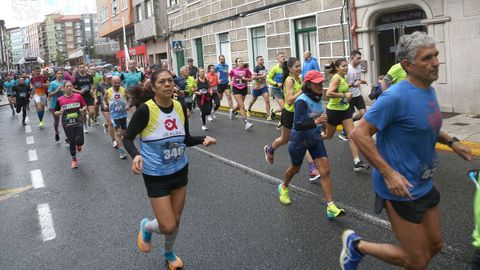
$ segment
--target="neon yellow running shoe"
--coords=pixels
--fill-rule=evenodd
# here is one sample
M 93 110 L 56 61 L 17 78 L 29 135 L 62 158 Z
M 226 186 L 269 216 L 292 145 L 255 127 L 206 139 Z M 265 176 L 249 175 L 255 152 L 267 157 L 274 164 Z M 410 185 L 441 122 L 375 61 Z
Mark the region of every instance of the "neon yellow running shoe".
M 279 197 L 280 202 L 283 204 L 287 205 L 291 204 L 291 201 L 288 192 L 288 187 L 283 187 L 283 186 L 281 183 L 278 187 Z
M 346 214 L 345 210 L 339 208 L 333 203 L 327 206 L 327 215 L 328 219 L 333 219 L 342 216 Z
M 39 128 L 42 129 L 45 127 L 45 123 L 42 121 L 40 121 L 39 124 Z

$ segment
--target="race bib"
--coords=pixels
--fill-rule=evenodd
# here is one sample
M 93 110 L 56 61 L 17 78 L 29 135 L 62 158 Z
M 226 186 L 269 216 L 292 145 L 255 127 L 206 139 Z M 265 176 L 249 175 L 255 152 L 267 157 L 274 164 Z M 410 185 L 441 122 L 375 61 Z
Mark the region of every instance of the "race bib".
M 212 92 L 214 92 L 214 93 L 218 91 L 218 87 L 216 86 L 212 86 L 214 87 L 211 87 Z
M 182 143 L 169 143 L 167 142 L 163 147 L 162 163 L 165 164 L 169 164 L 174 162 L 182 158 L 185 152 L 186 145 Z
M 90 86 L 88 85 L 85 85 L 81 86 L 81 91 L 85 93 L 86 92 L 90 91 Z
M 78 112 L 72 112 L 74 113 L 69 113 L 65 115 L 65 125 L 68 126 L 72 126 L 77 125 L 80 121 L 80 116 Z
M 200 94 L 203 94 L 201 95 L 206 94 L 208 93 L 208 90 L 206 89 L 199 89 Z
M 26 92 L 20 92 L 19 95 L 19 97 L 25 98 L 26 96 Z
M 111 107 L 111 111 L 114 113 L 123 112 L 125 111 L 125 103 L 121 102 L 116 102 L 114 103 L 113 103 Z
M 241 79 L 236 79 L 236 85 L 241 86 L 239 85 L 243 85 L 243 80 Z
M 42 83 L 40 82 L 38 82 L 34 84 L 35 88 L 41 88 L 42 87 Z

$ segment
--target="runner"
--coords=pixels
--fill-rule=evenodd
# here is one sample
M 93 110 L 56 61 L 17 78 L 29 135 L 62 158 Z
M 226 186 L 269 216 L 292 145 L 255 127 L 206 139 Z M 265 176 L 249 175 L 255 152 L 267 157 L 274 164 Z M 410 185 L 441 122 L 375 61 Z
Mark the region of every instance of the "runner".
M 215 67 L 215 72 L 217 72 L 220 82 L 218 86 L 218 94 L 220 99 L 220 103 L 223 98 L 224 92 L 226 96 L 230 110 L 234 109 L 233 102 L 231 92 L 229 84 L 229 65 L 225 63 L 225 56 L 220 54 L 219 58 L 219 62 Z
M 6 80 L 3 85 L 8 99 L 9 105 L 12 111 L 12 115 L 15 115 L 15 108 L 14 110 L 15 99 L 14 94 L 12 90 L 15 85 L 15 81 L 11 75 L 7 75 Z
M 406 79 L 407 78 L 407 74 L 405 70 L 403 68 L 400 62 L 391 67 L 385 76 L 381 85 L 382 86 L 382 90 L 385 91 L 391 86 L 397 83 Z
M 112 125 L 115 131 L 115 139 L 118 149 L 120 159 L 127 159 L 127 154 L 123 146 L 122 139 L 127 129 L 127 112 L 129 108 L 128 103 L 129 105 L 130 97 L 126 93 L 125 89 L 121 85 L 121 80 L 119 76 L 115 76 L 111 78 L 112 87 L 107 90 L 104 96 L 103 103 L 104 101 L 104 107 L 109 108 L 109 113 Z
M 208 130 L 206 123 L 207 114 L 209 118 L 212 110 L 212 93 L 210 89 L 210 85 L 209 82 L 205 76 L 205 70 L 201 67 L 198 71 L 197 88 L 199 88 L 195 92 L 197 99 L 197 103 L 201 112 L 202 125 L 201 129 L 204 131 Z
M 60 70 L 57 70 L 55 74 L 56 78 L 55 80 L 51 82 L 48 88 L 48 95 L 50 99 L 50 109 L 52 113 L 54 119 L 55 141 L 59 141 L 60 137 L 59 136 L 59 131 L 58 127 L 60 119 L 60 115 L 54 113 L 57 107 L 57 103 L 58 99 L 59 98 L 64 95 L 64 86 L 65 82 L 63 78 L 63 74 L 64 74 L 63 70 L 59 69 Z
M 284 88 L 284 94 L 286 103 L 281 115 L 281 132 L 280 137 L 276 138 L 271 145 L 265 145 L 264 150 L 265 159 L 270 164 L 274 164 L 274 151 L 283 145 L 287 144 L 290 139 L 291 130 L 293 126 L 294 116 L 294 103 L 298 96 L 302 95 L 302 81 L 300 76 L 301 72 L 301 62 L 296 58 L 291 57 L 283 64 L 281 77 L 286 79 L 281 83 Z M 307 152 L 306 155 L 308 163 L 310 175 L 309 181 L 316 181 L 320 178 L 320 174 L 309 152 Z
M 325 79 L 319 71 L 314 70 L 306 73 L 305 82 L 300 95 L 294 102 L 295 112 L 294 117 L 294 121 L 288 148 L 291 160 L 291 164 L 285 173 L 285 177 L 283 183 L 278 186 L 279 199 L 282 204 L 290 204 L 291 202 L 288 192 L 288 187 L 294 175 L 298 173 L 303 162 L 303 159 L 308 150 L 314 160 L 315 165 L 322 176 L 321 185 L 324 196 L 327 203 L 327 218 L 332 219 L 345 215 L 345 211 L 339 208 L 333 203 L 332 186 L 330 174 L 329 163 L 324 143 L 320 135 L 321 134 L 322 126 L 326 122 L 327 118 L 323 108 L 321 98 L 323 91 L 323 82 Z M 286 85 L 290 84 L 287 80 Z M 287 104 L 289 103 L 287 98 Z
M 355 113 L 355 109 L 356 107 L 359 113 L 352 118 L 354 122 L 362 118 L 366 111 L 366 106 L 359 87 L 362 84 L 366 84 L 366 81 L 361 79 L 361 74 L 362 72 L 360 64 L 361 64 L 361 53 L 357 50 L 353 50 L 350 54 L 350 64 L 348 64 L 348 68 L 346 78 L 349 88 L 349 92 L 352 93 L 352 97 L 349 102 L 352 115 Z M 344 141 L 348 141 L 348 137 L 344 128 L 341 134 L 338 135 L 340 139 Z
M 234 115 L 234 111 L 239 109 L 245 124 L 245 129 L 248 129 L 253 126 L 253 123 L 249 122 L 245 111 L 244 101 L 247 94 L 248 89 L 247 88 L 248 84 L 252 79 L 252 75 L 249 69 L 245 67 L 242 58 L 238 57 L 235 61 L 237 67 L 231 70 L 229 75 L 235 99 L 237 103 L 237 107 L 233 109 L 230 109 L 230 119 L 233 119 Z
M 130 94 L 134 87 L 138 85 L 143 85 L 144 78 L 145 78 L 143 73 L 138 69 L 136 60 L 130 60 L 128 63 L 128 72 L 123 72 L 120 78 L 122 79 L 123 85 L 127 91 L 127 93 L 130 97 L 131 99 L 131 103 L 129 104 L 132 111 L 133 113 L 135 110 L 135 106 L 132 106 L 136 103 L 135 102 Z
M 98 118 L 100 111 L 101 100 L 98 95 L 97 97 L 98 91 L 95 90 L 98 86 L 101 80 L 103 80 L 103 76 L 101 75 L 100 70 L 95 67 L 93 64 L 90 68 L 90 75 L 92 75 L 93 79 L 93 90 L 95 98 L 94 108 L 94 112 L 92 122 L 94 125 L 98 125 Z
M 475 253 L 471 261 L 471 270 L 480 270 L 480 194 L 479 190 L 480 174 L 480 169 L 469 171 L 468 176 L 470 180 L 474 182 L 476 187 L 475 191 L 474 202 L 473 206 L 474 212 L 475 228 L 472 235 L 473 241 L 472 243 L 475 249 Z
M 270 108 L 270 104 L 268 87 L 266 83 L 266 77 L 267 71 L 264 65 L 264 60 L 262 56 L 257 56 L 256 61 L 257 65 L 254 70 L 253 76 L 254 84 L 252 91 L 252 95 L 253 97 L 249 104 L 247 112 L 247 117 L 251 117 L 251 109 L 253 105 L 256 101 L 258 97 L 263 96 L 265 102 L 265 106 L 267 114 L 267 121 L 272 120 L 271 112 Z
M 150 252 L 152 248 L 152 233 L 165 234 L 164 251 L 163 255 L 170 269 L 181 269 L 184 265 L 182 260 L 174 253 L 173 248 L 178 231 L 186 196 L 186 187 L 188 180 L 188 162 L 186 147 L 202 144 L 206 146 L 217 143 L 215 139 L 210 137 L 195 137 L 190 135 L 186 107 L 179 102 L 173 99 L 174 84 L 172 75 L 168 70 L 162 69 L 153 73 L 151 78 L 153 83 L 151 88 L 143 91 L 145 103 L 141 105 L 133 115 L 124 139 L 125 146 L 132 158 L 132 170 L 134 174 L 142 173 L 150 202 L 156 219 L 150 220 L 144 218 L 141 222 L 137 240 L 138 248 L 143 252 Z M 135 137 L 140 133 L 140 153 L 134 143 Z
M 272 118 L 275 118 L 275 114 L 278 112 L 282 112 L 285 106 L 283 86 L 283 82 L 285 78 L 283 78 L 283 71 L 282 67 L 284 66 L 285 60 L 285 55 L 282 51 L 277 54 L 277 64 L 275 64 L 269 72 L 267 76 L 267 83 L 271 85 L 273 94 L 273 97 L 277 102 L 279 106 L 278 110 L 271 109 L 270 114 Z M 280 128 L 281 120 L 276 127 Z
M 208 68 L 207 79 L 209 82 L 210 90 L 212 94 L 212 100 L 215 102 L 215 106 L 212 111 L 211 113 L 212 114 L 207 117 L 208 121 L 212 122 L 216 117 L 215 112 L 220 108 L 221 102 L 220 103 L 221 98 L 219 96 L 219 89 L 218 91 L 220 81 L 219 80 L 217 73 L 215 71 L 215 66 L 213 65 L 209 65 Z
M 338 125 L 342 124 L 348 134 L 354 128 L 349 101 L 352 97 L 352 93 L 348 91 L 350 90 L 345 78 L 348 67 L 346 58 L 338 58 L 336 61 L 331 63 L 331 69 L 329 70 L 330 74 L 334 75 L 331 79 L 326 95 L 330 98 L 328 103 L 326 112 L 328 117 L 325 132 L 322 139 L 328 139 L 332 138 Z M 354 160 L 354 172 L 366 172 L 370 167 L 369 165 L 360 160 L 358 149 L 356 145 L 353 141 L 349 140 L 349 144 L 353 160 Z
M 85 113 L 87 105 L 83 98 L 80 94 L 74 93 L 74 89 L 71 82 L 67 81 L 64 85 L 64 95 L 60 97 L 56 103 L 55 114 L 62 117 L 62 124 L 65 133 L 68 139 L 71 158 L 72 156 L 71 168 L 74 169 L 78 168 L 78 162 L 76 156 L 76 151 L 80 152 L 84 143 L 84 135 L 82 131 L 81 113 Z
M 439 160 L 435 148 L 436 142 L 446 144 L 463 159 L 470 161 L 472 157 L 471 150 L 468 146 L 462 144 L 455 138 L 441 131 L 442 117 L 435 91 L 431 84 L 438 79 L 439 62 L 437 49 L 433 38 L 421 32 L 415 32 L 410 35 L 405 35 L 400 38 L 397 47 L 396 56 L 408 74 L 408 79 L 394 85 L 377 100 L 350 134 L 350 138 L 358 144 L 359 148 L 372 163 L 375 168 L 372 175 L 375 194 L 375 212 L 380 213 L 385 207 L 399 247 L 389 244 L 381 244 L 364 241 L 354 232 L 350 230 L 345 231 L 342 236 L 343 246 L 340 259 L 342 269 L 356 269 L 364 255 L 370 255 L 389 264 L 401 266 L 405 269 L 427 269 L 429 262 L 442 248 L 443 244 L 440 227 L 440 211 L 439 207 L 440 195 L 433 183 L 432 178 Z M 376 146 L 372 139 L 372 134 L 378 133 Z
M 84 63 L 80 63 L 78 67 L 78 74 L 75 75 L 75 80 L 74 84 L 73 84 L 75 88 L 74 92 L 81 94 L 83 98 L 87 105 L 88 115 L 83 113 L 82 118 L 84 133 L 88 133 L 88 127 L 90 124 L 91 119 L 93 119 L 94 107 L 94 97 L 92 96 L 93 78 L 90 74 L 88 74 Z
M 98 85 L 96 89 L 97 103 L 97 105 L 99 101 L 101 111 L 105 119 L 105 123 L 103 124 L 104 128 L 104 133 L 109 135 L 112 141 L 112 145 L 114 149 L 118 147 L 117 143 L 115 139 L 115 131 L 114 131 L 110 117 L 109 108 L 103 105 L 103 99 L 105 95 L 105 92 L 112 87 L 111 81 L 112 75 L 111 73 L 107 73 L 105 74 L 104 74 L 103 78 Z
M 27 107 L 30 101 L 30 86 L 25 83 L 25 79 L 23 77 L 19 77 L 19 84 L 13 87 L 12 92 L 15 93 L 15 97 L 16 113 L 20 113 L 21 110 L 22 112 L 22 125 L 26 127 L 26 123 L 25 121 L 26 119 Z
M 45 124 L 43 120 L 44 116 L 45 107 L 47 103 L 47 90 L 49 81 L 47 76 L 41 74 L 41 68 L 37 66 L 34 70 L 34 75 L 31 79 L 29 84 L 27 81 L 24 82 L 30 85 L 32 90 L 34 91 L 33 95 L 33 99 L 35 103 L 37 111 L 37 115 L 39 120 L 39 128 L 44 128 Z

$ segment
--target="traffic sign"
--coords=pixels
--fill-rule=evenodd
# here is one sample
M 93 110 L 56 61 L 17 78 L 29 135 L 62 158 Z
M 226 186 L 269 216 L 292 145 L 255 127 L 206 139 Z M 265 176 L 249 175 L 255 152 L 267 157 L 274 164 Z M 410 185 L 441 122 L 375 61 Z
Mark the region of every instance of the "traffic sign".
M 179 40 L 173 40 L 172 43 L 172 47 L 174 51 L 180 51 L 184 49 L 183 45 L 183 41 Z

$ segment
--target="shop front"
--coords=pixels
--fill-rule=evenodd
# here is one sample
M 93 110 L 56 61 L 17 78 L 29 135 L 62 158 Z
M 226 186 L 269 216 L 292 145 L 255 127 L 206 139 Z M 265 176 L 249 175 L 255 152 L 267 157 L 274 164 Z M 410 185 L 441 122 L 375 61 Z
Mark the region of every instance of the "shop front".
M 148 63 L 148 58 L 146 52 L 146 48 L 145 44 L 140 46 L 135 47 L 128 49 L 130 59 L 132 60 L 136 60 L 137 62 L 137 66 L 141 67 L 145 67 Z M 124 50 L 120 50 L 116 52 L 116 55 L 118 62 L 119 67 L 123 70 L 127 70 L 128 68 L 129 67 L 125 67 L 125 52 Z

